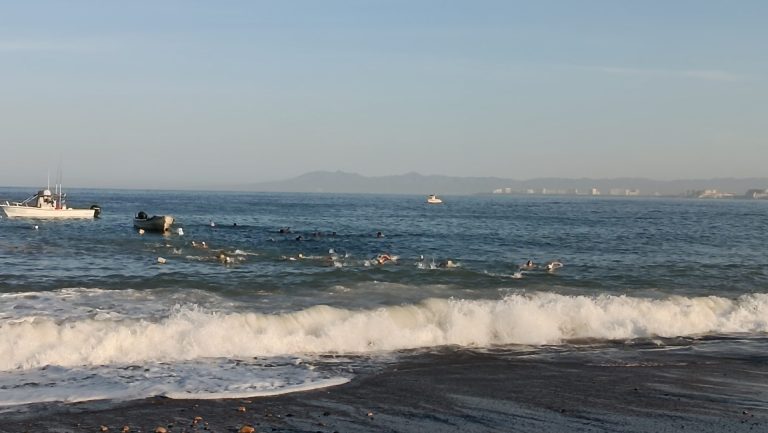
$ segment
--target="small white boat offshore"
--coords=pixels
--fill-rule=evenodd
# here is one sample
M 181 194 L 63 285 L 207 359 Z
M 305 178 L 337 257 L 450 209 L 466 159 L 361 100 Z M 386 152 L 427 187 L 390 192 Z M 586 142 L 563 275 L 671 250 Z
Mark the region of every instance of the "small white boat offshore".
M 81 209 L 71 208 L 66 205 L 66 194 L 62 193 L 61 188 L 58 184 L 54 193 L 47 189 L 42 189 L 33 195 L 21 202 L 12 202 L 6 201 L 0 204 L 0 208 L 8 218 L 29 218 L 52 219 L 72 219 L 97 218 L 101 213 L 101 208 L 97 205 L 93 205 L 89 208 L 85 209 Z
M 434 194 L 430 194 L 427 198 L 427 203 L 430 204 L 439 204 L 443 203 L 443 200 L 439 198 Z
M 140 211 L 134 218 L 133 223 L 134 227 L 141 230 L 164 233 L 169 231 L 174 221 L 174 217 L 167 215 L 156 215 L 149 218 L 145 211 Z

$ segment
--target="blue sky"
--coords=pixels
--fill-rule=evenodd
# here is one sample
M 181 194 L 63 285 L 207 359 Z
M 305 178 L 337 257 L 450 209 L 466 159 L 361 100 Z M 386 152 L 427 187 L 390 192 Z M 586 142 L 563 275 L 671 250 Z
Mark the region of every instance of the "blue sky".
M 0 4 L 0 145 L 3 163 L 0 185 L 39 185 L 60 166 L 71 186 L 176 188 L 280 180 L 316 170 L 340 170 L 372 176 L 415 172 L 459 176 L 495 176 L 523 179 L 548 176 L 605 178 L 631 175 L 661 179 L 768 176 L 768 102 L 768 1 L 363 1 L 30 1 Z

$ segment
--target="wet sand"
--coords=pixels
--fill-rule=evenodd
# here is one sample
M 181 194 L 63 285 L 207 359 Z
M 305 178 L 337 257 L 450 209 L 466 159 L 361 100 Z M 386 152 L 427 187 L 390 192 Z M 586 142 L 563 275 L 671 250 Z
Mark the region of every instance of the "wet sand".
M 411 356 L 381 371 L 359 375 L 349 383 L 335 387 L 271 397 L 224 400 L 177 400 L 157 398 L 121 403 L 97 402 L 27 406 L 23 412 L 0 414 L 0 432 L 100 432 L 105 425 L 112 432 L 121 432 L 126 425 L 131 432 L 154 432 L 159 425 L 171 432 L 237 432 L 245 424 L 251 425 L 259 432 L 610 432 L 768 432 L 768 357 L 711 357 L 651 350 L 631 361 L 613 362 L 611 356 L 601 358 L 572 352 L 530 357 L 468 352 Z

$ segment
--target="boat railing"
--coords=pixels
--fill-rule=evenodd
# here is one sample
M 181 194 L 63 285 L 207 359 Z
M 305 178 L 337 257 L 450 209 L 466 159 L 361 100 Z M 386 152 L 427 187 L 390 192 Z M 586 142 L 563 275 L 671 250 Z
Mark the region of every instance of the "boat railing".
M 39 194 L 34 194 L 26 199 L 20 203 L 16 202 L 15 205 L 26 205 L 33 201 L 33 200 L 37 199 L 38 195 Z

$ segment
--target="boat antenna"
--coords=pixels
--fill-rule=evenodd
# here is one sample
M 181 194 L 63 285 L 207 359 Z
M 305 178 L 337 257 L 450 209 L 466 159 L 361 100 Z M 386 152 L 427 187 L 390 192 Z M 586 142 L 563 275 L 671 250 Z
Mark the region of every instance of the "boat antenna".
M 62 176 L 62 159 L 60 155 L 60 159 L 57 171 L 57 187 L 58 191 L 57 192 L 58 196 L 57 198 L 56 205 L 57 209 L 63 209 L 63 199 Z

